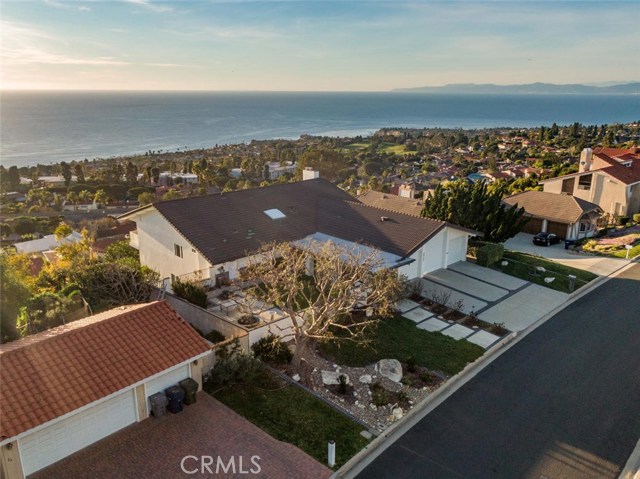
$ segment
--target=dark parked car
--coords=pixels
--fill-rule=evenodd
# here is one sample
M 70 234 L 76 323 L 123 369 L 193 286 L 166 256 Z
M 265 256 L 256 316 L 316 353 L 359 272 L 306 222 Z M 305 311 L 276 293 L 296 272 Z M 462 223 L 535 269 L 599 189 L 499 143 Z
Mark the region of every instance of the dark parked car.
M 560 243 L 561 239 L 560 237 L 553 233 L 541 232 L 533 236 L 533 243 L 537 245 L 543 246 L 547 246 Z

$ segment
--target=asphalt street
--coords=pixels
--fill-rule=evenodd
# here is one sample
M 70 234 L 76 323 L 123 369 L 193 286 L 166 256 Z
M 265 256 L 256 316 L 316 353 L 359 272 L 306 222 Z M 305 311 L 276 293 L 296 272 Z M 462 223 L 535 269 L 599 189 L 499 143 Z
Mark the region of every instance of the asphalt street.
M 390 446 L 356 477 L 364 479 L 388 478 L 399 479 L 435 478 L 442 479 L 475 478 L 542 479 L 617 478 L 640 437 L 640 265 L 635 265 L 624 273 L 612 279 L 563 310 L 504 353 Z

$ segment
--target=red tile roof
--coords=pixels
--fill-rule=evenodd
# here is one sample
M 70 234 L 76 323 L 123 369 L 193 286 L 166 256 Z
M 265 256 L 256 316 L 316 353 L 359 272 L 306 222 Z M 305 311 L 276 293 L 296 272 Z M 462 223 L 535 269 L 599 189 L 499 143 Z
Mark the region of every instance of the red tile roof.
M 12 437 L 68 413 L 206 352 L 211 348 L 165 301 L 118 308 L 80 320 L 0 346 L 0 405 L 0 439 Z

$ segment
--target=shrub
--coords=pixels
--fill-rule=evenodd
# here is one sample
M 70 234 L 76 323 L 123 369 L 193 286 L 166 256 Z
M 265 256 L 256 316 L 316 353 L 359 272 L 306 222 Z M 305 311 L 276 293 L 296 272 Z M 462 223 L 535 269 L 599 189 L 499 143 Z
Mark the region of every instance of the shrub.
M 255 357 L 264 361 L 264 362 L 281 364 L 290 363 L 292 359 L 292 354 L 288 347 L 283 343 L 279 337 L 273 334 L 269 334 L 253 344 L 251 348 Z
M 176 295 L 194 304 L 203 308 L 206 308 L 207 304 L 207 296 L 204 287 L 199 284 L 192 281 L 184 281 L 177 279 L 172 282 L 171 286 Z
M 339 382 L 338 389 L 339 389 L 339 393 L 343 395 L 347 393 L 347 378 L 344 374 L 340 374 L 338 378 Z
M 204 338 L 211 342 L 215 344 L 221 342 L 225 340 L 225 336 L 221 333 L 215 329 L 205 335 L 203 335 Z
M 405 365 L 406 363 L 406 368 L 408 372 L 413 373 L 416 371 L 416 358 L 413 356 L 409 356 L 406 360 Z
M 80 289 L 79 285 L 76 283 L 69 283 L 59 291 L 59 295 L 68 297 L 75 291 L 79 291 Z
M 623 226 L 630 222 L 630 218 L 627 216 L 622 216 L 618 218 L 618 223 Z
M 633 215 L 633 221 L 636 223 L 640 223 L 640 213 L 638 213 Z
M 207 378 L 208 386 L 213 388 L 229 386 L 234 384 L 243 383 L 252 384 L 263 374 L 264 366 L 262 362 L 257 359 L 245 354 L 235 354 L 218 361 Z
M 372 403 L 378 407 L 384 406 L 390 403 L 389 392 L 383 386 L 378 383 L 371 384 L 370 390 L 372 394 L 371 399 Z
M 483 266 L 487 267 L 492 265 L 501 259 L 503 255 L 504 251 L 504 247 L 502 244 L 488 243 L 478 248 L 477 253 L 477 264 Z

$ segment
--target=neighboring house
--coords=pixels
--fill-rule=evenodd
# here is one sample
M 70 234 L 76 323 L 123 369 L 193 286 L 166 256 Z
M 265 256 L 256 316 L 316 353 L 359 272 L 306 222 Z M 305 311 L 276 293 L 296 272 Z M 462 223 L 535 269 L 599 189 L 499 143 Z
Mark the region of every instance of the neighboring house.
M 150 413 L 149 396 L 190 377 L 196 380 L 201 388 L 203 358 L 211 353 L 209 345 L 165 301 L 117 308 L 12 342 L 0 345 L 0 399 L 2 406 L 0 414 L 0 452 L 4 479 L 23 478 L 129 425 L 146 419 Z
M 24 193 L 18 192 L 8 192 L 3 194 L 1 198 L 3 201 L 10 202 L 22 202 L 26 201 L 27 197 Z
M 304 181 L 234 192 L 154 203 L 125 214 L 119 218 L 137 222 L 137 232 L 131 234 L 131 244 L 140 250 L 141 263 L 159 272 L 163 278 L 191 275 L 197 271 L 200 279 L 208 279 L 220 283 L 236 278 L 240 269 L 246 266 L 249 255 L 263 244 L 271 242 L 304 242 L 311 239 L 323 241 L 329 240 L 357 248 L 364 246 L 377 250 L 390 268 L 396 268 L 409 278 L 419 277 L 429 272 L 466 259 L 467 240 L 477 232 L 441 221 L 417 217 L 369 206 L 359 201 L 326 180 L 313 179 Z
M 63 205 L 63 211 L 93 211 L 98 209 L 98 204 L 92 201 L 90 202 L 83 202 L 73 203 L 66 200 Z
M 82 234 L 75 231 L 58 242 L 54 234 L 44 236 L 43 238 L 17 243 L 13 246 L 16 248 L 17 253 L 22 253 L 26 254 L 39 253 L 56 249 L 56 248 L 62 244 L 76 243 L 82 240 Z
M 286 174 L 290 174 L 292 175 L 296 172 L 297 166 L 295 163 L 289 162 L 283 162 L 285 163 L 277 162 L 271 162 L 267 164 L 268 170 L 268 175 L 270 180 L 276 179 Z
M 593 236 L 596 231 L 596 223 L 602 212 L 601 208 L 597 205 L 573 196 L 562 194 L 557 194 L 535 191 L 527 191 L 504 198 L 504 203 L 511 205 L 516 205 L 525 209 L 525 215 L 531 218 L 521 231 L 534 234 L 541 232 L 547 232 L 554 233 L 563 239 L 572 240 Z
M 368 190 L 356 198 L 365 205 L 384 210 L 408 214 L 419 218 L 424 207 L 423 201 L 419 200 L 376 191 L 372 190 Z
M 63 176 L 39 176 L 37 180 L 43 187 L 49 188 L 62 187 L 66 186 L 65 180 Z M 73 183 L 77 182 L 77 177 L 72 175 L 71 180 L 72 184 Z
M 625 149 L 607 148 L 597 148 L 593 150 L 587 148 L 582 151 L 580 159 L 579 172 L 542 181 L 545 192 L 558 194 L 563 193 L 594 203 L 601 207 L 604 212 L 614 216 L 630 216 L 640 212 L 640 148 Z

